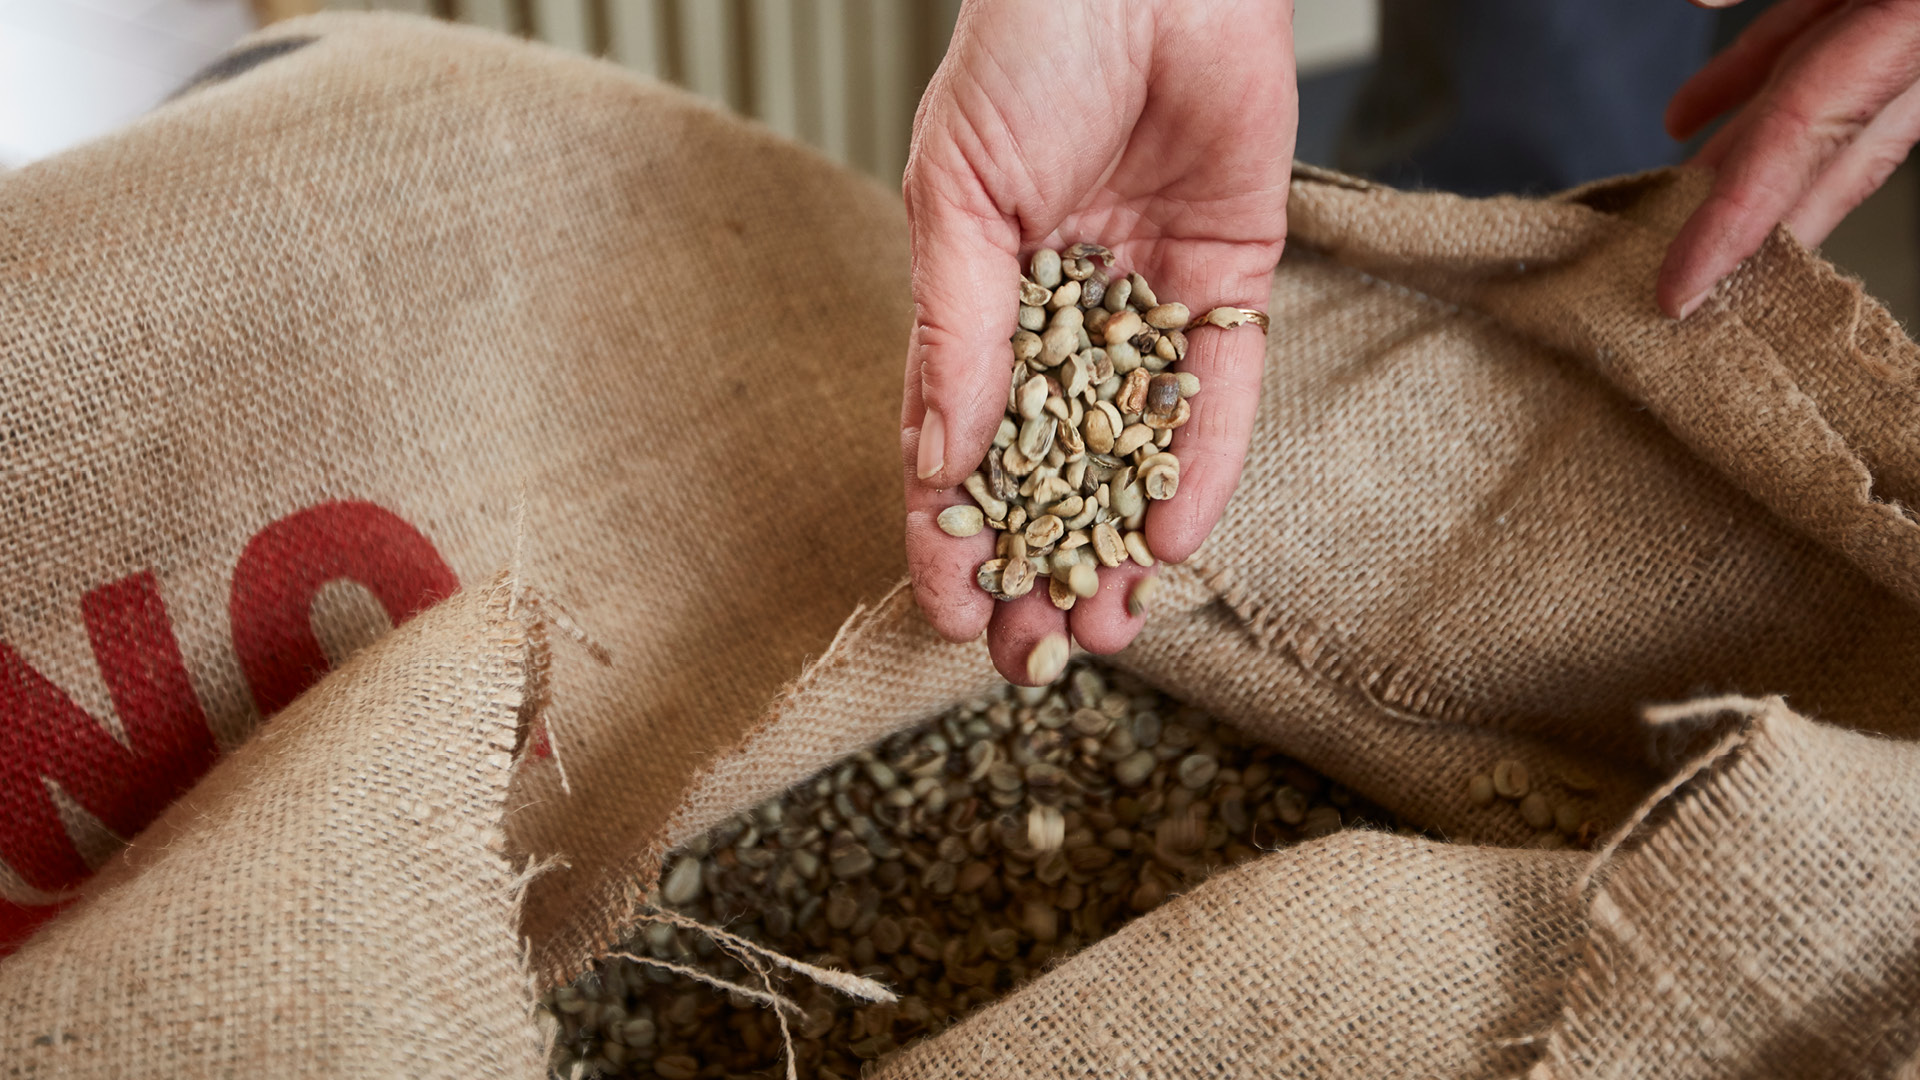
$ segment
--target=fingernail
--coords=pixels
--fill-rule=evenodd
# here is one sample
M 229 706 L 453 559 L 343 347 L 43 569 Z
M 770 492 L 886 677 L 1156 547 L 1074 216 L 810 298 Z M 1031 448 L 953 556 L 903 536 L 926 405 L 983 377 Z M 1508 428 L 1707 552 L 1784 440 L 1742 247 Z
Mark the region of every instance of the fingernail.
M 917 457 L 917 476 L 924 480 L 939 472 L 944 464 L 944 423 L 941 414 L 936 409 L 928 408 L 925 413 L 920 435 Z
M 1068 661 L 1070 649 L 1067 636 L 1060 632 L 1053 632 L 1040 640 L 1029 654 L 1026 667 L 1029 679 L 1036 685 L 1050 684 L 1061 675 Z
M 1685 320 L 1704 303 L 1713 290 L 1711 285 L 1698 293 L 1682 305 L 1678 316 L 1679 320 Z

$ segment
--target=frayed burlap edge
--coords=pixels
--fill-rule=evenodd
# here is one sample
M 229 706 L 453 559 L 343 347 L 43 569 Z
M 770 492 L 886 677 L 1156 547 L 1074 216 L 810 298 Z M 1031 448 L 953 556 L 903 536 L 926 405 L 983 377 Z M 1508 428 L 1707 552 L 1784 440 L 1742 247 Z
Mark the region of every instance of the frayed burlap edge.
M 982 639 L 957 645 L 940 638 L 919 616 L 909 583 L 901 580 L 870 606 L 860 605 L 848 616 L 820 656 L 809 662 L 770 704 L 748 734 L 734 745 L 716 748 L 703 767 L 693 770 L 678 805 L 654 838 L 628 863 L 624 887 L 611 908 L 617 916 L 597 919 L 583 933 L 595 946 L 588 955 L 557 958 L 536 971 L 543 986 L 568 982 L 645 920 L 656 894 L 666 854 L 741 809 L 773 797 L 793 784 L 960 700 L 981 692 L 998 680 Z
M 1647 709 L 1648 727 L 1690 727 L 1696 745 L 1711 740 L 1605 842 L 1570 888 L 1588 915 L 1590 930 L 1555 1023 L 1540 1036 L 1542 1058 L 1525 1074 L 1529 1080 L 1622 1075 L 1888 1075 L 1920 1051 L 1920 935 L 1912 915 L 1920 908 L 1920 876 L 1912 873 L 1913 842 L 1920 837 L 1920 815 L 1907 806 L 1920 766 L 1911 746 L 1814 723 L 1773 698 L 1714 698 Z M 1655 1047 L 1666 1048 L 1657 1065 L 1646 1057 Z
M 160 1062 L 169 1075 L 227 1075 L 301 1063 L 332 1075 L 543 1076 L 546 1042 L 533 1020 L 534 982 L 516 929 L 526 884 L 538 869 L 512 865 L 501 825 L 516 754 L 541 700 L 540 631 L 514 612 L 517 583 L 505 573 L 436 605 L 356 653 L 213 769 L 86 885 L 81 899 L 0 966 L 0 1007 L 10 1018 L 0 1057 L 37 1075 L 110 1077 L 150 1073 Z M 470 1033 L 452 1042 L 437 1033 L 451 1028 Z
M 1688 320 L 1671 321 L 1653 307 L 1651 284 L 1673 230 L 1705 193 L 1705 177 L 1691 170 L 1669 170 L 1601 182 L 1544 202 L 1505 198 L 1471 200 L 1439 193 L 1404 193 L 1307 174 L 1293 185 L 1289 224 L 1294 242 L 1434 300 L 1484 313 L 1537 344 L 1576 356 L 1651 413 L 1690 450 L 1804 536 L 1843 554 L 1878 583 L 1920 608 L 1920 523 L 1909 508 L 1876 494 L 1873 460 L 1843 433 L 1835 413 L 1848 402 L 1827 402 L 1797 378 L 1782 349 L 1754 324 L 1755 308 L 1770 296 L 1839 292 L 1850 298 L 1850 316 L 1825 329 L 1824 349 L 1801 343 L 1806 350 L 1840 352 L 1878 376 L 1878 385 L 1920 412 L 1920 351 L 1857 281 L 1845 278 L 1780 228 Z M 1606 272 L 1566 269 L 1577 260 Z M 1802 322 L 1798 334 L 1822 331 Z

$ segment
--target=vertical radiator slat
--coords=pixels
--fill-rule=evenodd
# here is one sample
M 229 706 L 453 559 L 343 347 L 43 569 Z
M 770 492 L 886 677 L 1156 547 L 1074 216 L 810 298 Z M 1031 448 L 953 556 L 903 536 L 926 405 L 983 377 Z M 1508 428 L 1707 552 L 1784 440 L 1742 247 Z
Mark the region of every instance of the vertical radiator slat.
M 910 45 L 913 39 L 908 0 L 869 0 L 873 4 L 867 43 L 867 63 L 873 82 L 873 92 L 869 95 L 872 127 L 872 153 L 867 169 L 888 184 L 896 183 L 904 170 L 913 104 L 910 63 Z
M 647 75 L 665 78 L 668 69 L 663 51 L 661 0 L 607 0 L 607 10 L 611 57 L 624 66 Z
M 810 143 L 834 159 L 870 173 L 891 186 L 899 180 L 910 143 L 911 121 L 918 97 L 944 52 L 961 0 L 315 0 L 339 10 L 386 9 L 441 16 L 508 33 L 522 33 L 572 52 L 601 53 L 635 71 L 680 83 L 719 104 L 754 115 L 779 133 Z
M 490 29 L 506 32 L 513 32 L 517 29 L 509 0 L 458 0 L 458 13 L 461 21 Z
M 797 13 L 792 0 L 752 0 L 751 12 L 753 73 L 752 84 L 752 103 L 755 114 L 772 129 L 791 138 L 800 138 L 800 72 L 798 61 Z
M 817 148 L 824 147 L 823 136 L 824 121 L 817 48 L 818 23 L 817 0 L 793 0 L 794 20 L 793 50 L 796 70 L 796 108 L 799 140 Z
M 738 90 L 736 34 L 738 26 L 734 5 L 724 0 L 679 0 L 680 39 L 678 46 L 683 63 L 684 82 L 691 91 L 737 109 L 743 106 Z
M 848 83 L 848 0 L 812 0 L 813 32 L 811 36 L 813 77 L 811 82 L 817 93 L 819 127 L 815 140 L 817 146 L 835 160 L 851 163 L 850 102 Z
M 587 0 L 533 0 L 532 9 L 534 36 L 550 44 L 573 52 L 586 53 L 591 51 L 590 25 L 586 8 Z

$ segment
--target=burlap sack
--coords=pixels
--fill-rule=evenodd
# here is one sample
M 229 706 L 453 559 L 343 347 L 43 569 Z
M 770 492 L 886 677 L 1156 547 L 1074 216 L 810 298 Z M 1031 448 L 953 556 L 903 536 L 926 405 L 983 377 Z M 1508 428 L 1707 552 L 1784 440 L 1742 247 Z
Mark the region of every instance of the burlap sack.
M 526 1007 L 529 989 L 516 932 L 515 881 L 502 852 L 501 816 L 521 709 L 533 687 L 528 634 L 508 612 L 512 592 L 503 584 L 464 593 L 360 653 L 217 766 L 101 873 L 83 902 L 0 968 L 8 1024 L 0 1052 L 9 1076 L 242 1076 L 300 1071 L 343 1076 L 538 1076 L 543 1062 L 541 1038 Z
M 1142 918 L 1033 985 L 894 1061 L 887 1077 L 1070 1075 L 1399 1076 L 1657 1077 L 1890 1076 L 1920 1050 L 1920 974 L 1912 845 L 1920 831 L 1920 761 L 1911 749 L 1797 718 L 1777 700 L 1728 702 L 1742 717 L 1713 773 L 1686 790 L 1640 847 L 1601 868 L 1604 886 L 1591 883 L 1589 857 L 1349 835 L 1265 859 L 1210 881 L 1179 903 Z
M 983 648 L 939 642 L 899 589 L 897 391 L 908 310 L 899 201 L 795 146 L 611 67 L 412 19 L 328 16 L 280 25 L 215 76 L 115 137 L 0 179 L 4 534 L 1 890 L 17 929 L 69 897 L 70 908 L 0 966 L 1 1057 L 23 1075 L 230 1074 L 266 1066 L 353 1075 L 537 1072 L 540 1047 L 510 1004 L 577 971 L 629 925 L 670 845 L 990 680 Z M 895 1064 L 902 1072 L 1729 1075 L 1778 1061 L 1871 1072 L 1914 1052 L 1913 730 L 1919 666 L 1914 349 L 1876 304 L 1782 236 L 1692 321 L 1670 325 L 1650 307 L 1650 266 L 1697 187 L 1658 175 L 1534 203 L 1404 195 L 1308 173 L 1294 187 L 1295 242 L 1276 284 L 1263 409 L 1240 495 L 1121 663 L 1309 762 L 1451 843 L 1357 836 L 1282 853 L 1215 881 Z M 1505 849 L 1530 835 L 1509 806 L 1472 807 L 1466 779 L 1509 756 L 1603 823 L 1628 823 L 1710 746 L 1719 756 L 1605 859 Z M 1779 702 L 1649 724 L 1640 707 L 1720 691 L 1785 697 Z M 465 586 L 469 591 L 394 635 L 384 631 Z M 205 786 L 163 813 L 221 751 Z M 486 755 L 517 747 L 510 777 Z

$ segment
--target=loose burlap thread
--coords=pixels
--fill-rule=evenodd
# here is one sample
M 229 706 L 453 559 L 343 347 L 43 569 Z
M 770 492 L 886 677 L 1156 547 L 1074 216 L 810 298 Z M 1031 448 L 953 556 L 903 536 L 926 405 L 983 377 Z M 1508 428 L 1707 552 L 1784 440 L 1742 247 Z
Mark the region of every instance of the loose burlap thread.
M 540 1051 L 526 996 L 605 953 L 642 910 L 665 851 L 717 821 L 989 684 L 985 649 L 933 636 L 899 582 L 898 373 L 908 320 L 904 221 L 896 198 L 759 129 L 608 66 L 418 19 L 324 16 L 272 29 L 261 52 L 111 138 L 0 179 L 0 403 L 12 441 L 0 499 L 12 559 L 0 571 L 0 641 L 109 731 L 134 732 L 95 600 L 113 582 L 151 583 L 203 721 L 226 755 L 189 795 L 112 858 L 67 911 L 0 967 L 10 1063 L 43 1075 L 212 1074 L 279 1066 L 343 1075 L 536 1074 Z M 1914 1055 L 1912 790 L 1919 645 L 1913 345 L 1858 288 L 1781 234 L 1685 325 L 1651 308 L 1650 268 L 1700 186 L 1682 173 L 1625 179 L 1540 202 L 1411 195 L 1304 170 L 1293 187 L 1293 246 L 1276 280 L 1261 412 L 1241 490 L 1211 541 L 1180 568 L 1124 667 L 1302 759 L 1447 841 L 1351 835 L 1276 854 L 1211 881 L 891 1066 L 922 1073 L 1734 1075 L 1767 1062 L 1885 1072 Z M 1510 758 L 1601 826 L 1619 825 L 1683 757 L 1640 717 L 1644 704 L 1733 692 L 1765 700 L 1737 749 L 1670 797 L 1576 895 L 1583 856 L 1517 849 L 1532 836 L 1509 803 L 1473 806 L 1466 781 Z M 491 577 L 513 554 L 524 491 L 518 572 L 576 626 L 536 657 Z M 266 616 L 310 600 L 314 645 Z

